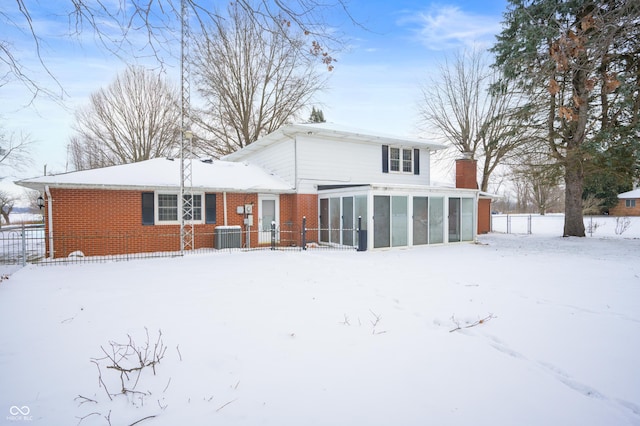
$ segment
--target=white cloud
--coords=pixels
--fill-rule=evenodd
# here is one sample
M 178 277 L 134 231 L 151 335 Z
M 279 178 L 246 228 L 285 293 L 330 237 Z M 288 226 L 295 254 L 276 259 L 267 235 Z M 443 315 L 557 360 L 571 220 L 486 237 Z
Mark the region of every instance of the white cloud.
M 426 11 L 414 13 L 410 16 L 401 19 L 398 24 L 415 26 L 414 31 L 419 41 L 431 50 L 439 51 L 459 47 L 486 47 L 493 43 L 495 35 L 501 31 L 500 16 L 484 15 L 467 12 L 455 6 L 433 6 Z

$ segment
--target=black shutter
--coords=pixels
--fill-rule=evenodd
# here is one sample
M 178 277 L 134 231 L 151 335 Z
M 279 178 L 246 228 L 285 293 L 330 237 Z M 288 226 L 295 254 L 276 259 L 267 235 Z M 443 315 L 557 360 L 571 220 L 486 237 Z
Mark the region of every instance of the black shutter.
M 414 157 L 414 175 L 419 175 L 420 173 L 420 150 L 418 149 L 414 149 L 413 155 Z
M 142 225 L 154 225 L 154 192 L 142 192 Z
M 216 224 L 216 194 L 205 194 L 205 224 Z
M 384 173 L 388 173 L 389 171 L 389 146 L 387 145 L 382 145 L 382 172 Z

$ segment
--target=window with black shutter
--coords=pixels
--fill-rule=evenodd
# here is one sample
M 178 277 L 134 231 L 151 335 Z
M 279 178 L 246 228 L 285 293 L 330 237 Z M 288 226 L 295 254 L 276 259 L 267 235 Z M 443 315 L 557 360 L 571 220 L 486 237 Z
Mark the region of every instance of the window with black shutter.
M 205 224 L 216 224 L 216 194 L 205 194 Z
M 382 172 L 384 173 L 388 173 L 389 171 L 389 146 L 387 145 L 382 145 Z
M 414 168 L 413 166 L 414 175 L 419 175 L 420 173 L 420 150 L 418 149 L 414 149 Z
M 142 225 L 154 225 L 154 192 L 142 192 Z

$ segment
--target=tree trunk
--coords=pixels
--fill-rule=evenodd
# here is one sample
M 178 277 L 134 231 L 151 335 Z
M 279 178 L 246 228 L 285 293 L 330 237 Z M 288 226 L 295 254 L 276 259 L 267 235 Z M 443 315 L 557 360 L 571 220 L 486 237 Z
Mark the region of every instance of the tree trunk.
M 576 158 L 567 158 L 565 169 L 565 210 L 564 229 L 563 236 L 570 236 L 585 237 L 585 230 L 582 209 L 582 198 L 584 177 L 580 161 Z
M 10 215 L 9 217 L 10 210 L 9 212 L 5 212 L 4 209 L 1 213 L 1 214 L 4 219 L 6 225 L 10 225 Z M 1 221 L 0 224 L 1 226 Z
M 481 177 L 481 181 L 479 189 L 484 192 L 488 192 L 489 178 L 490 180 L 491 171 L 489 170 L 490 166 L 489 167 L 490 158 L 485 157 L 485 158 L 483 162 L 483 168 Z

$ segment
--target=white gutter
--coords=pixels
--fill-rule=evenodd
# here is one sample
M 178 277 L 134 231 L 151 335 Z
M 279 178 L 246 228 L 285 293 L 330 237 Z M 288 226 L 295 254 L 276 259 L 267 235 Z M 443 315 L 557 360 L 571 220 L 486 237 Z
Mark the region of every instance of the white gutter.
M 227 204 L 227 192 L 223 192 L 223 203 L 224 221 L 224 226 L 227 226 L 228 224 Z
M 46 184 L 44 189 L 47 197 L 47 205 L 48 227 L 49 249 L 50 259 L 54 259 L 54 246 L 53 229 L 52 206 L 52 198 L 49 186 Z

